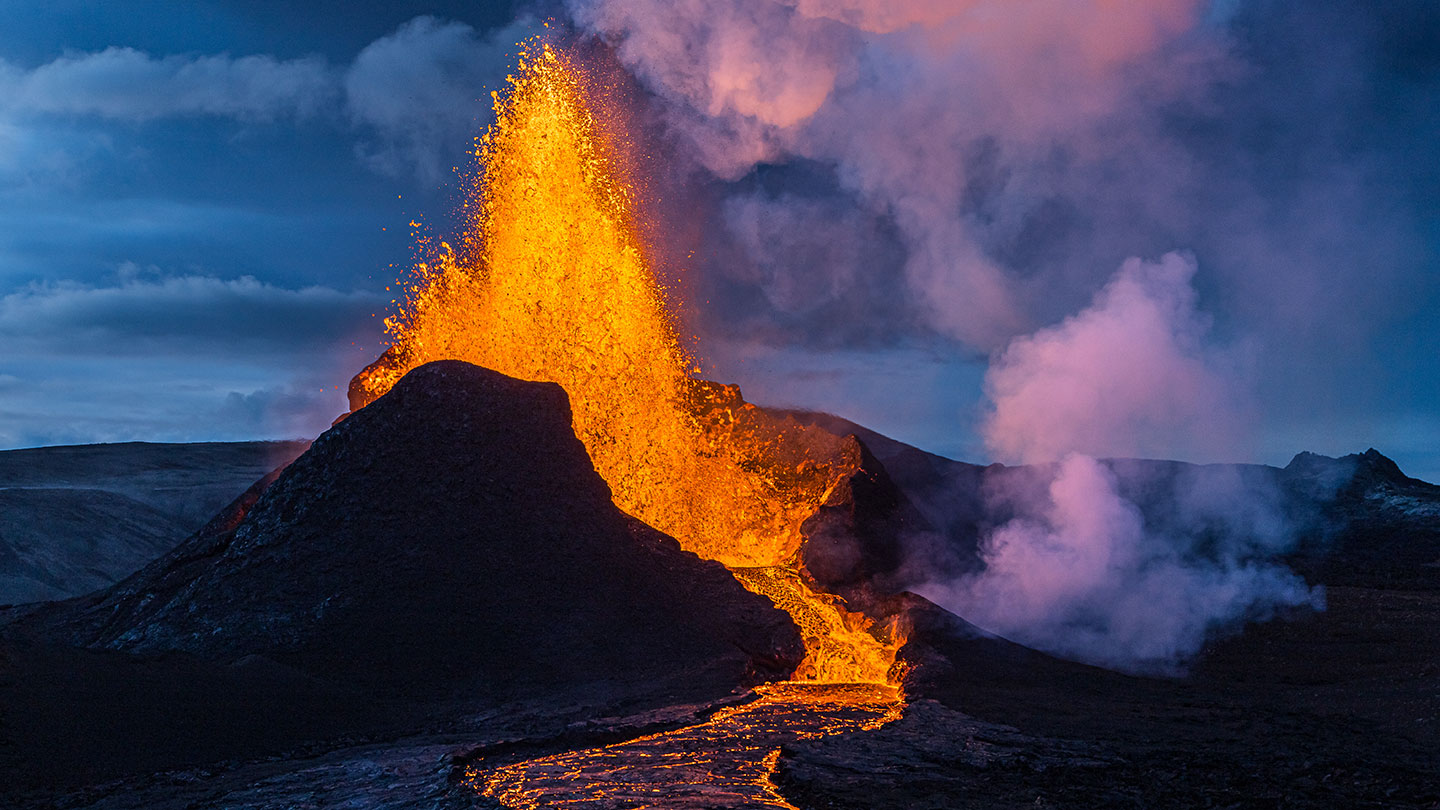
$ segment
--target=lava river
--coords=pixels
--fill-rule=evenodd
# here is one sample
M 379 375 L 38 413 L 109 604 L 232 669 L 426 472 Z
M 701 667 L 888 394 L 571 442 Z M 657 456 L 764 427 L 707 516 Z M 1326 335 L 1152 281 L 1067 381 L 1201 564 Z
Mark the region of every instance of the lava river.
M 701 724 L 608 745 L 488 767 L 483 761 L 470 768 L 465 781 L 481 793 L 514 810 L 532 810 L 549 807 L 590 808 L 794 808 L 780 795 L 772 778 L 782 746 L 793 741 L 877 728 L 898 717 L 903 704 L 897 688 L 880 684 L 824 684 L 809 682 L 786 682 L 760 686 L 758 700 L 718 712 Z

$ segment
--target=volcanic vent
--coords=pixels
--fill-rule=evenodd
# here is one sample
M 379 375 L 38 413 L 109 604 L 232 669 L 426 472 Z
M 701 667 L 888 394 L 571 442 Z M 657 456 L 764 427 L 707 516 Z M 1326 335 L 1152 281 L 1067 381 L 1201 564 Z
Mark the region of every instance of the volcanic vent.
M 495 96 L 497 122 L 476 149 L 482 170 L 466 202 L 470 228 L 452 243 L 440 242 L 419 269 L 398 315 L 386 321 L 394 345 L 351 384 L 352 409 L 358 409 L 390 388 L 408 370 L 437 359 L 460 359 L 519 378 L 559 383 L 571 396 L 575 430 L 621 509 L 679 540 L 684 548 L 730 567 L 737 579 L 790 613 L 805 635 L 807 655 L 796 679 L 827 682 L 891 683 L 899 633 L 822 592 L 801 564 L 805 522 L 864 461 L 858 443 L 788 419 L 777 419 L 741 400 L 738 389 L 699 380 L 697 364 L 678 341 L 635 221 L 623 137 L 609 124 L 620 116 L 598 105 L 595 80 L 581 66 L 546 43 L 524 53 L 506 94 Z

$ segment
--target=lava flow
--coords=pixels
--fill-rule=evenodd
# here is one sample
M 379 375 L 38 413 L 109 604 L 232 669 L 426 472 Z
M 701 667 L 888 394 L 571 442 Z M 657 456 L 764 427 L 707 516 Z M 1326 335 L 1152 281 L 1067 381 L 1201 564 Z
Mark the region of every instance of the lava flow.
M 595 83 L 585 70 L 548 43 L 521 52 L 519 71 L 495 98 L 496 123 L 477 145 L 480 170 L 466 202 L 469 230 L 454 242 L 433 244 L 396 316 L 386 320 L 393 346 L 356 379 L 364 402 L 379 396 L 411 368 L 437 359 L 461 359 L 519 378 L 558 382 L 571 397 L 574 427 L 620 508 L 678 539 L 686 549 L 728 565 L 747 588 L 766 595 L 795 618 L 806 640 L 807 657 L 795 677 L 809 681 L 888 683 L 899 644 L 897 634 L 809 587 L 797 572 L 802 522 L 815 512 L 836 482 L 854 469 L 830 434 L 773 419 L 739 398 L 737 389 L 698 380 L 694 360 L 678 341 L 636 223 L 624 141 L 597 116 Z
M 575 807 L 759 808 L 796 809 L 779 794 L 773 779 L 782 744 L 839 733 L 877 728 L 897 718 L 901 705 L 893 687 L 876 684 L 823 684 L 785 683 L 760 688 L 760 698 L 746 705 L 724 709 L 701 724 L 618 743 L 490 767 L 483 762 L 468 770 L 464 780 L 479 792 L 515 810 L 536 810 L 547 807 Z

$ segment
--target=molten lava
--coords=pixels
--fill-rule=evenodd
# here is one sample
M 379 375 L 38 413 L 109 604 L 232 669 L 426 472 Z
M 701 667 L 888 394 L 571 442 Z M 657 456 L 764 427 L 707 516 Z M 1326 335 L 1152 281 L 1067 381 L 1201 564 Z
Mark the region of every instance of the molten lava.
M 794 617 L 806 639 L 808 656 L 797 677 L 815 681 L 885 683 L 900 640 L 831 597 L 812 591 L 796 571 L 802 521 L 814 513 L 836 481 L 853 470 L 830 435 L 775 420 L 739 398 L 738 389 L 697 380 L 694 361 L 679 343 L 634 219 L 631 183 L 621 159 L 623 142 L 600 123 L 588 73 L 546 43 L 525 52 L 505 94 L 495 94 L 496 123 L 477 146 L 481 171 L 468 198 L 469 230 L 453 245 L 441 242 L 421 264 L 398 314 L 386 321 L 393 347 L 356 380 L 366 402 L 382 394 L 411 368 L 437 359 L 460 359 L 524 379 L 558 382 L 570 394 L 575 429 L 620 508 L 678 539 L 686 549 L 728 565 L 748 588 L 766 595 Z
M 734 807 L 796 810 L 779 792 L 773 777 L 784 745 L 803 740 L 878 728 L 899 718 L 901 704 L 893 687 L 877 684 L 816 684 L 790 683 L 758 687 L 759 698 L 751 703 L 723 708 L 696 725 L 647 735 L 609 745 L 500 764 L 480 762 L 466 770 L 464 783 L 512 810 L 537 810 L 548 807 L 701 808 L 708 810 Z

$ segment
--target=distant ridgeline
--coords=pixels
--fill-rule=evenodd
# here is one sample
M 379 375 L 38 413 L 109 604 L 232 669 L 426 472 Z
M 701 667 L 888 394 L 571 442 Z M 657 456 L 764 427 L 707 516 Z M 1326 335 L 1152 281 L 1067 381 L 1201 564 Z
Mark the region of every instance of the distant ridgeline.
M 262 442 L 163 444 L 137 442 L 0 451 L 0 605 L 63 599 L 113 584 L 177 545 L 265 475 L 295 459 L 309 444 L 305 442 Z M 1289 515 L 1301 517 L 1305 534 L 1291 561 L 1307 577 L 1337 583 L 1351 576 L 1379 577 L 1399 583 L 1440 572 L 1440 529 L 1440 487 L 1406 476 L 1392 460 L 1372 449 L 1336 459 L 1302 451 L 1284 469 L 1257 465 L 1224 465 L 1276 492 Z M 839 435 L 858 435 L 903 493 L 945 537 L 961 566 L 973 563 L 981 533 L 1001 519 L 984 500 L 987 481 L 1026 475 L 1027 467 L 980 466 L 939 457 L 826 413 L 777 411 Z M 1197 467 L 1179 462 L 1117 460 L 1109 462 L 1123 491 L 1128 481 L 1144 481 L 1154 500 L 1155 482 L 1175 479 Z M 1138 491 L 1134 499 L 1150 520 L 1164 520 Z
M 63 599 L 110 585 L 174 547 L 270 471 L 293 460 L 308 446 L 308 442 L 261 442 L 161 444 L 133 443 L 48 447 L 0 452 L 0 604 Z

